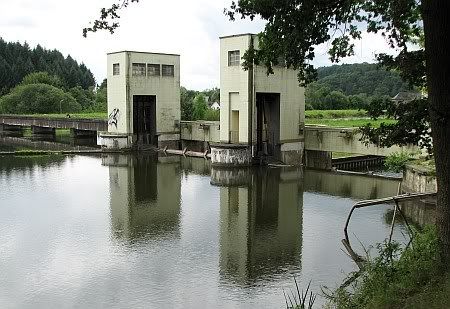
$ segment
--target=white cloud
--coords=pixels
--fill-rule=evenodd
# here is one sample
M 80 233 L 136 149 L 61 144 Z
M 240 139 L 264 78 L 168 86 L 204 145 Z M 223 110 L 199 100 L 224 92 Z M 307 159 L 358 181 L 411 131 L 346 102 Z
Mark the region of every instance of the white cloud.
M 69 54 L 79 62 L 84 62 L 93 72 L 99 83 L 106 75 L 106 53 L 119 50 L 138 50 L 181 54 L 181 84 L 189 88 L 198 90 L 219 86 L 219 36 L 238 33 L 257 33 L 263 29 L 264 23 L 259 20 L 251 22 L 247 20 L 229 21 L 223 13 L 223 9 L 231 4 L 231 0 L 142 0 L 137 4 L 133 4 L 123 11 L 120 21 L 121 26 L 113 36 L 106 32 L 90 34 L 86 40 L 82 36 L 82 29 L 98 15 L 100 8 L 109 6 L 114 0 L 79 0 L 75 1 L 63 0 L 24 0 L 12 1 L 0 0 L 0 35 L 7 41 L 26 41 L 32 46 L 39 44 L 48 49 L 58 49 L 65 55 Z M 362 40 L 362 48 L 357 47 L 357 55 L 345 61 L 347 62 L 373 61 L 373 52 L 380 49 L 382 38 L 368 38 Z M 322 45 L 314 63 L 318 65 L 330 65 Z

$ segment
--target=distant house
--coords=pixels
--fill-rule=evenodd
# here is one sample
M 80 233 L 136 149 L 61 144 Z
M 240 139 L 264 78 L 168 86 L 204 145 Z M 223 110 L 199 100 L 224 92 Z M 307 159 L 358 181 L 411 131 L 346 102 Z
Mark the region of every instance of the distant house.
M 215 103 L 211 104 L 211 109 L 216 110 L 220 110 L 220 104 L 217 102 L 213 102 Z
M 408 102 L 422 98 L 422 96 L 420 93 L 416 92 L 399 92 L 397 95 L 392 98 L 393 101 L 397 103 L 404 102 Z

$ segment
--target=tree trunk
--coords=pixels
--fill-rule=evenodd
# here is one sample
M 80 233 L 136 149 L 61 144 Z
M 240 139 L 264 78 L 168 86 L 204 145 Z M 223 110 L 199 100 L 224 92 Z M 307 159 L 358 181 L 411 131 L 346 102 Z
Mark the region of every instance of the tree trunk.
M 436 168 L 437 186 L 438 186 L 436 218 L 441 241 L 442 242 L 443 256 L 446 262 L 450 262 L 450 55 L 449 50 L 446 46 L 450 43 L 450 1 L 446 0 L 422 0 L 422 13 L 424 24 L 427 77 L 431 122 Z M 446 263 L 448 267 L 450 263 Z

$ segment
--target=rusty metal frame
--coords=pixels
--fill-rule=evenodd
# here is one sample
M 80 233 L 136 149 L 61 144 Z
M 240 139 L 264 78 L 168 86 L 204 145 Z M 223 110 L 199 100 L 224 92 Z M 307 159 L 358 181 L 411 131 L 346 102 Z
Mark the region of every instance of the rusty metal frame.
M 366 200 L 360 201 L 354 204 L 347 218 L 344 229 L 344 239 L 341 240 L 343 244 L 352 259 L 353 259 L 360 269 L 362 269 L 366 260 L 361 256 L 356 253 L 351 246 L 348 234 L 348 226 L 353 212 L 357 209 L 375 205 L 383 204 L 388 203 L 395 203 L 394 214 L 391 225 L 391 229 L 389 237 L 389 242 L 391 242 L 395 220 L 397 213 L 401 215 L 405 222 L 410 233 L 410 240 L 407 246 L 409 246 L 412 240 L 412 230 L 398 204 L 401 201 L 412 200 L 421 198 L 426 197 L 436 196 L 437 192 L 427 192 L 423 193 L 409 193 L 383 198 L 371 200 Z

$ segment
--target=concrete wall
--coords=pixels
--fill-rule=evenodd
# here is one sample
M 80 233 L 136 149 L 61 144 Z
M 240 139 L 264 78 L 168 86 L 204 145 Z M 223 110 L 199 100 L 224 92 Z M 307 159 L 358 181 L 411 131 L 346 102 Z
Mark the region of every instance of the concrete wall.
M 185 140 L 207 142 L 216 143 L 220 141 L 220 126 L 219 121 L 181 121 L 181 140 Z
M 118 52 L 108 54 L 108 115 L 110 115 L 108 131 L 112 133 L 133 134 L 133 95 L 152 95 L 156 96 L 156 129 L 158 137 L 158 141 L 166 141 L 179 140 L 180 104 L 180 55 L 134 52 Z M 174 65 L 174 76 L 162 76 L 162 67 L 160 76 L 132 76 L 132 63 L 161 64 Z M 118 63 L 120 67 L 120 75 L 113 75 L 113 64 Z M 111 120 L 113 114 L 118 108 L 117 127 Z
M 414 153 L 419 151 L 418 147 L 414 146 L 403 147 L 395 146 L 387 148 L 378 147 L 373 144 L 366 146 L 361 140 L 361 134 L 356 132 L 356 129 L 350 128 L 336 128 L 321 126 L 305 126 L 305 150 L 325 151 L 332 152 L 342 152 L 358 154 L 372 155 L 387 156 L 394 152 L 409 152 Z

